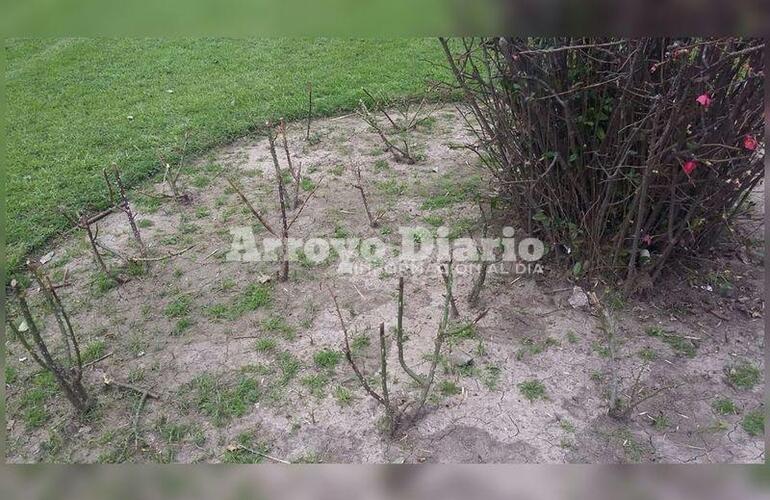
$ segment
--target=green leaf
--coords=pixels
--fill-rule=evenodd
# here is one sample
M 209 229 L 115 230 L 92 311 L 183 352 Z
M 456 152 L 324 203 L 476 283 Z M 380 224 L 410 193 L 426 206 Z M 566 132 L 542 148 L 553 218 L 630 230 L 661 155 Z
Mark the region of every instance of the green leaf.
M 577 277 L 581 275 L 583 270 L 583 266 L 582 262 L 576 262 L 573 267 L 572 270 L 573 275 Z

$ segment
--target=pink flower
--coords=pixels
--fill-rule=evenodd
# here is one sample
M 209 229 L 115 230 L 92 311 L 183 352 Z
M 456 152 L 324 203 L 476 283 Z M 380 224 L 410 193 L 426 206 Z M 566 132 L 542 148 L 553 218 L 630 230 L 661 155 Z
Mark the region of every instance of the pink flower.
M 645 245 L 649 246 L 651 245 L 653 240 L 651 235 L 647 234 L 645 234 L 641 239 L 641 240 Z
M 704 93 L 696 98 L 696 101 L 701 105 L 707 108 L 710 106 L 711 102 L 711 97 L 707 94 L 709 93 Z
M 745 149 L 752 151 L 756 150 L 758 144 L 757 141 L 753 135 L 748 134 L 744 137 L 743 141 L 743 145 Z
M 684 171 L 688 176 L 696 169 L 697 165 L 696 161 L 690 160 L 683 164 L 682 168 Z

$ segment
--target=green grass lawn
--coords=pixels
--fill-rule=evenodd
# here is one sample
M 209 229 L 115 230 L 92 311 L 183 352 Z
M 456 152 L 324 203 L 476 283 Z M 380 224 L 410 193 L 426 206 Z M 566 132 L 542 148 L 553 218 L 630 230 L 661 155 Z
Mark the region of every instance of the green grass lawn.
M 362 96 L 361 87 L 390 96 L 414 94 L 423 90 L 426 79 L 446 77 L 440 47 L 435 39 L 359 40 L 324 39 L 320 40 L 280 39 L 233 40 L 227 39 L 162 40 L 142 39 L 53 39 L 6 41 L 7 143 L 7 252 L 11 269 L 26 255 L 69 226 L 59 207 L 69 210 L 104 208 L 108 199 L 100 170 L 116 161 L 121 167 L 127 182 L 133 185 L 159 171 L 158 153 L 173 159 L 172 148 L 179 145 L 185 129 L 191 132 L 188 152 L 199 152 L 248 133 L 254 126 L 270 118 L 302 119 L 307 107 L 306 81 L 313 82 L 314 115 L 327 115 L 353 108 Z

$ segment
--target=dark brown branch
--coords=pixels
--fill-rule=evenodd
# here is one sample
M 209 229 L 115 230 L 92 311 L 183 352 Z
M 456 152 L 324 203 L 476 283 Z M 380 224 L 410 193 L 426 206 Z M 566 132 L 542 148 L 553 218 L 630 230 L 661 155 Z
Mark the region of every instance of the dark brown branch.
M 346 359 L 353 370 L 360 384 L 371 397 L 384 406 L 386 405 L 385 399 L 373 390 L 369 385 L 353 358 L 349 342 L 349 335 L 336 297 L 331 288 L 327 286 L 327 288 L 332 298 L 335 308 L 344 336 L 344 351 Z
M 235 192 L 236 192 L 242 201 L 267 231 L 272 235 L 277 236 L 277 234 L 263 216 L 259 212 L 251 203 L 240 188 L 233 179 L 228 176 L 227 175 L 226 179 Z
M 422 387 L 426 383 L 422 378 L 409 368 L 404 359 L 404 331 L 403 326 L 404 304 L 404 278 L 399 276 L 398 293 L 397 326 L 397 338 L 398 358 L 401 366 L 405 373 Z

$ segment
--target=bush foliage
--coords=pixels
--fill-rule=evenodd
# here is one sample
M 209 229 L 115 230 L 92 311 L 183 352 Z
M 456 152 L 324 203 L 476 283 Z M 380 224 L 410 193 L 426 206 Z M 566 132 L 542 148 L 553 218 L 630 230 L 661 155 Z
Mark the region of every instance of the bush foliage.
M 580 273 L 613 272 L 626 280 L 626 291 L 655 280 L 675 256 L 698 254 L 708 247 L 732 219 L 763 175 L 763 45 L 761 40 L 733 38 L 717 39 L 676 39 L 470 38 L 459 40 L 441 40 L 456 81 L 473 113 L 467 119 L 478 140 L 470 146 L 495 177 L 498 192 L 520 218 L 523 226 L 554 248 L 569 248 L 569 264 Z

